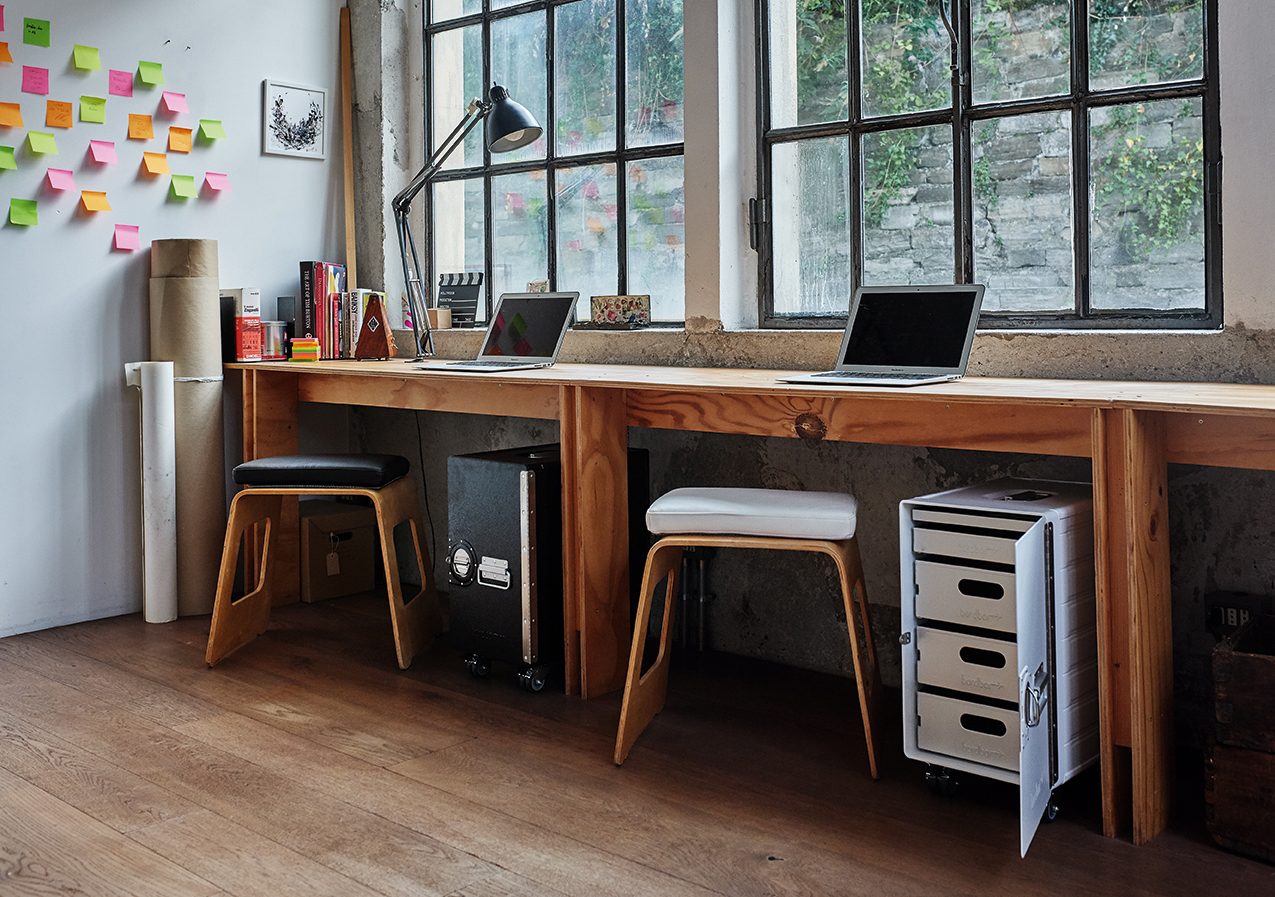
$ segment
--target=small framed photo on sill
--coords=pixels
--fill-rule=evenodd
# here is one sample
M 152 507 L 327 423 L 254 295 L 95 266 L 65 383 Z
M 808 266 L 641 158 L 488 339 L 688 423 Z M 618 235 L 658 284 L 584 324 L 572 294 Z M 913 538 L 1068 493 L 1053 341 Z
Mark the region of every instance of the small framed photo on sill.
M 263 83 L 263 153 L 321 160 L 326 157 L 327 93 L 324 89 L 290 84 L 266 79 Z

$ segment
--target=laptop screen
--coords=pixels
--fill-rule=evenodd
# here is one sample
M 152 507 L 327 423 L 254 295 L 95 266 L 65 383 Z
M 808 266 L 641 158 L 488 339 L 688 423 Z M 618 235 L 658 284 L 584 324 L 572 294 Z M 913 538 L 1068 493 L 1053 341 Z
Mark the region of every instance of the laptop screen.
M 578 294 L 540 294 L 533 297 L 506 293 L 501 299 L 488 330 L 480 356 L 535 358 L 551 359 L 555 354 L 566 322 L 573 311 Z
M 862 289 L 841 365 L 851 367 L 867 366 L 914 367 L 937 369 L 957 368 L 961 365 L 972 314 L 976 314 L 981 290 L 973 285 L 942 290 L 908 291 Z

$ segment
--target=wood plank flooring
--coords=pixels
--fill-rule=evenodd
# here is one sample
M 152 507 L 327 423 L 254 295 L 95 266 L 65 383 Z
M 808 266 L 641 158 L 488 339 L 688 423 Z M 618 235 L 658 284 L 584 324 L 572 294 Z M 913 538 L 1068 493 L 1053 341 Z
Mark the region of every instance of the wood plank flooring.
M 267 634 L 213 671 L 202 664 L 207 618 L 154 627 L 130 616 L 0 640 L 0 897 L 59 894 L 197 897 L 436 895 L 440 897 L 749 897 L 753 895 L 1158 895 L 1275 893 L 1275 869 L 1212 848 L 1198 824 L 1187 823 L 1140 849 L 1098 835 L 1095 776 L 1083 777 L 1063 791 L 1064 819 L 1041 830 L 1027 860 L 1018 860 L 1015 794 L 1002 786 L 971 783 L 960 799 L 940 799 L 924 790 L 917 767 L 900 756 L 897 719 L 887 721 L 881 782 L 868 779 L 852 682 L 718 657 L 674 663 L 671 701 L 621 769 L 609 762 L 619 697 L 584 703 L 558 694 L 526 695 L 513 685 L 511 672 L 478 682 L 441 646 L 406 673 L 397 670 L 382 598 L 281 609 Z

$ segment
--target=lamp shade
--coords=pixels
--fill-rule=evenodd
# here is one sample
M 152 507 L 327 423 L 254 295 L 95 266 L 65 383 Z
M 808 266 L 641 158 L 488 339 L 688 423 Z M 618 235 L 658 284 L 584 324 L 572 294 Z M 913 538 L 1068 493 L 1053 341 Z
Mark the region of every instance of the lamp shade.
M 492 108 L 486 119 L 485 126 L 487 145 L 492 153 L 503 153 L 518 149 L 534 142 L 544 131 L 527 109 L 510 98 L 506 89 L 498 84 L 493 84 L 489 93 Z

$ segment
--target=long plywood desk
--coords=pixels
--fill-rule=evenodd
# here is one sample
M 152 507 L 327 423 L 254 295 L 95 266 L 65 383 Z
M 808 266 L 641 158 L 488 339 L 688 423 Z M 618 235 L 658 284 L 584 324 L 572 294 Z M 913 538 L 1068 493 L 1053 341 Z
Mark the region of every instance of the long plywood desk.
M 1093 466 L 1100 665 L 1099 678 L 1104 832 L 1113 836 L 1131 826 L 1135 844 L 1149 840 L 1167 825 L 1173 746 L 1172 642 L 1167 503 L 1168 462 L 1275 470 L 1275 386 L 974 378 L 899 391 L 784 385 L 777 371 L 565 364 L 549 369 L 484 375 L 421 369 L 407 363 L 337 361 L 300 364 L 279 362 L 229 366 L 242 380 L 244 459 L 296 452 L 299 402 L 430 410 L 557 420 L 562 444 L 567 678 L 568 692 L 590 698 L 621 688 L 630 638 L 628 579 L 626 449 L 629 426 L 765 436 L 1085 457 Z M 277 557 L 275 594 L 294 600 L 299 587 L 295 508 L 291 509 Z

